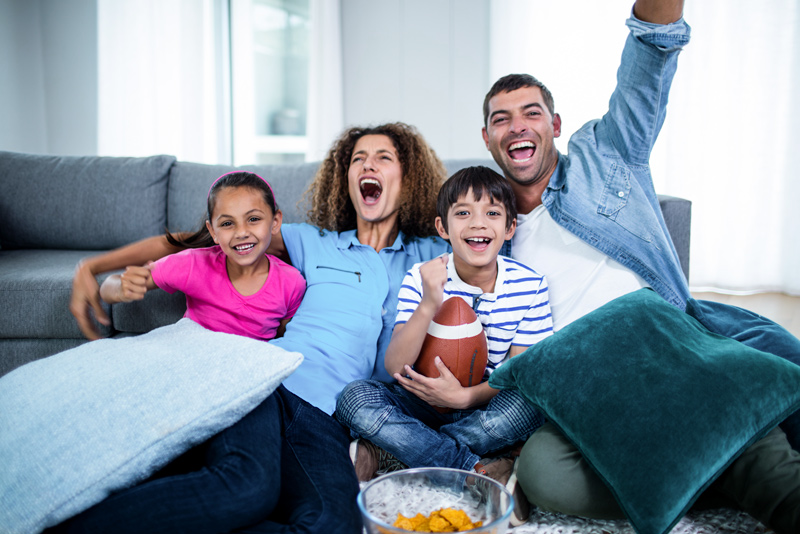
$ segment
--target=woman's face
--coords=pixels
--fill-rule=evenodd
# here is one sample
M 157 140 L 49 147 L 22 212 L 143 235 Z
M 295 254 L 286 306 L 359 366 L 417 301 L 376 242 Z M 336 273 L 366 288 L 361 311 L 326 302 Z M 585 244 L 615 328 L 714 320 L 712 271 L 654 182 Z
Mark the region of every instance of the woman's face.
M 399 210 L 403 175 L 402 166 L 392 139 L 385 135 L 365 135 L 355 143 L 348 170 L 348 183 L 350 198 L 360 219 L 370 222 L 381 222 L 395 216 Z

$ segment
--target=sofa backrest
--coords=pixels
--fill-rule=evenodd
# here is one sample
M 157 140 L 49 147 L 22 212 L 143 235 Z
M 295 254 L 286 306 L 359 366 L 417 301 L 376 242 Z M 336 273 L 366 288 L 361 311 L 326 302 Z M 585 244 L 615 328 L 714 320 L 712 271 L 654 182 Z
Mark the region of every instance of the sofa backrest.
M 297 203 L 319 167 L 319 162 L 277 165 L 248 165 L 237 167 L 221 165 L 210 165 L 186 162 L 177 162 L 171 169 L 168 189 L 167 208 L 167 226 L 170 231 L 191 231 L 200 228 L 206 218 L 206 202 L 208 191 L 212 183 L 221 175 L 236 170 L 242 170 L 256 173 L 269 182 L 274 192 L 276 200 L 283 213 L 283 221 L 288 223 L 305 221 L 305 210 L 298 207 Z
M 4 249 L 49 249 L 104 250 L 121 246 L 144 237 L 163 233 L 166 222 L 167 185 L 170 168 L 175 161 L 175 157 L 164 155 L 140 158 L 46 156 L 0 151 L 0 246 Z

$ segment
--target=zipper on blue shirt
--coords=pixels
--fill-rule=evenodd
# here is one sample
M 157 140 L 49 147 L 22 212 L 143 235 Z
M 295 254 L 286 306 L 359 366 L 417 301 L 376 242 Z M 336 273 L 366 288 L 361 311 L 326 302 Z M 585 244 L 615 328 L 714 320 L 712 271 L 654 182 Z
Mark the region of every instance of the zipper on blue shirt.
M 354 274 L 357 275 L 359 284 L 361 281 L 361 272 L 355 271 L 351 271 L 334 267 L 318 265 L 316 268 L 319 269 L 328 269 L 346 273 Z

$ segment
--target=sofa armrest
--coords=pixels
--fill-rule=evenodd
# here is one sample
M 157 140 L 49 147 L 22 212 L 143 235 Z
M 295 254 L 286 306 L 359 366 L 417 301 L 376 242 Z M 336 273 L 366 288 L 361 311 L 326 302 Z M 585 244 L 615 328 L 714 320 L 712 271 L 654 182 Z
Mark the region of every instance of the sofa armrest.
M 691 201 L 682 198 L 665 195 L 657 195 L 663 216 L 681 263 L 681 267 L 688 281 L 689 278 L 691 225 L 691 209 L 692 205 Z

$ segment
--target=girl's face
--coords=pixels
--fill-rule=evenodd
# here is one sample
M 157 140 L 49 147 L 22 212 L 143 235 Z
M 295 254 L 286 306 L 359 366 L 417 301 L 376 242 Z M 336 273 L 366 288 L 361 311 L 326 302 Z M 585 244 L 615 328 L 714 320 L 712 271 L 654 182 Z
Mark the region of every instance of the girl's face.
M 350 198 L 360 219 L 371 222 L 384 221 L 397 214 L 400 204 L 403 170 L 394 143 L 387 135 L 364 135 L 355 144 L 348 171 L 348 185 Z
M 271 242 L 272 236 L 279 232 L 282 218 L 280 211 L 275 214 L 265 201 L 261 192 L 251 187 L 225 187 L 217 192 L 211 220 L 206 222 L 207 227 L 214 240 L 221 248 L 227 257 L 229 266 L 233 264 L 242 267 L 255 266 L 266 259 L 265 254 Z

